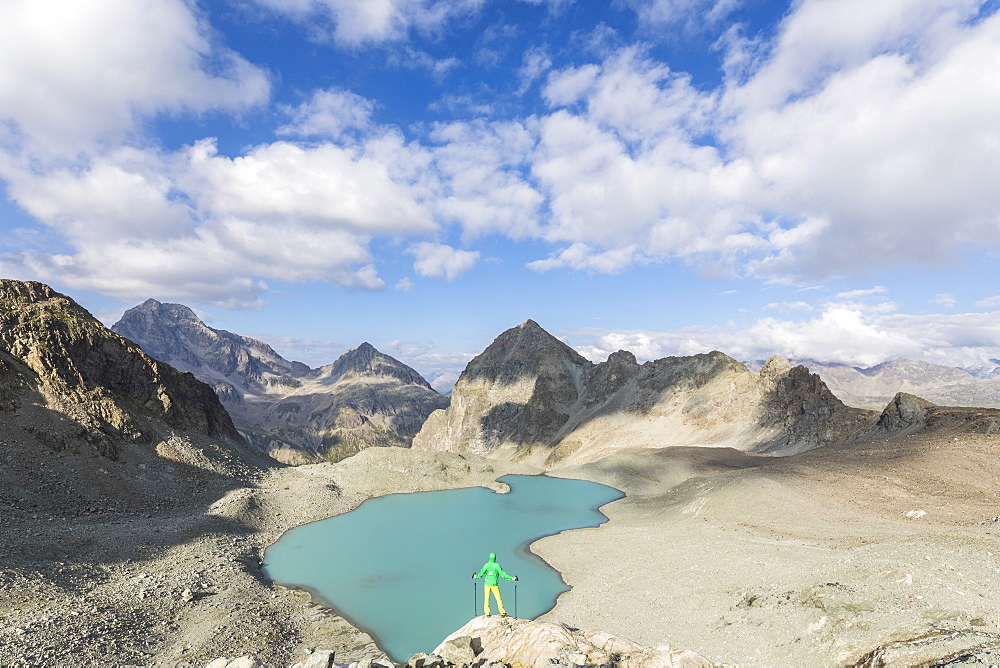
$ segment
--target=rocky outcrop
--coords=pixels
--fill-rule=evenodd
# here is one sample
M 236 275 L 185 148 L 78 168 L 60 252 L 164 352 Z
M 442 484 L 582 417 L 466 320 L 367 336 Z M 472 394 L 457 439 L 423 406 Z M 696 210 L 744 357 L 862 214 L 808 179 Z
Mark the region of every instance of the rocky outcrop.
M 413 442 L 416 449 L 467 451 L 544 466 L 592 461 L 623 447 L 727 446 L 750 452 L 785 455 L 849 439 L 878 418 L 876 412 L 850 408 L 837 399 L 817 376 L 776 356 L 757 374 L 719 351 L 686 357 L 670 357 L 640 364 L 627 350 L 612 354 L 606 362 L 594 365 L 530 320 L 498 336 L 492 345 L 469 363 L 453 390 L 451 407 L 432 414 Z
M 306 463 L 323 459 L 337 461 L 372 446 L 409 446 L 429 414 L 448 405 L 449 399 L 433 390 L 424 378 L 412 368 L 364 343 L 348 351 L 331 364 L 316 369 L 285 359 L 264 342 L 206 326 L 189 307 L 177 304 L 164 304 L 151 299 L 127 311 L 113 329 L 136 342 L 151 355 L 190 372 L 213 386 L 247 441 L 285 463 Z
M 475 618 L 449 636 L 430 654 L 418 653 L 407 661 L 404 668 L 469 668 L 473 667 L 508 668 L 519 666 L 548 666 L 626 668 L 724 668 L 731 664 L 715 664 L 693 651 L 675 649 L 665 645 L 654 648 L 646 647 L 610 633 L 574 628 L 560 622 L 544 622 L 496 616 L 483 616 Z M 334 651 L 316 649 L 304 660 L 295 664 L 290 668 L 379 668 L 396 664 L 367 661 L 351 663 L 337 663 Z M 205 668 L 265 668 L 252 655 L 235 658 L 221 657 L 209 663 Z
M 164 502 L 214 481 L 243 476 L 275 463 L 246 445 L 212 389 L 192 376 L 148 356 L 138 346 L 110 331 L 73 300 L 40 283 L 0 279 L 0 502 L 68 507 L 81 512 L 106 505 Z
M 40 283 L 0 280 L 0 364 L 9 383 L 19 376 L 27 383 L 34 384 L 48 403 L 76 416 L 95 434 L 102 434 L 111 439 L 149 441 L 157 437 L 139 419 L 139 415 L 158 418 L 174 429 L 241 440 L 230 418 L 211 389 L 190 374 L 181 373 L 147 355 L 136 345 L 111 332 L 71 299 Z M 30 382 L 24 372 L 30 372 Z M 8 390 L 6 396 L 15 394 Z
M 430 657 L 416 657 L 410 660 L 409 665 L 435 665 L 434 657 L 439 657 L 438 666 L 475 666 L 501 665 L 542 666 L 551 665 L 574 666 L 613 666 L 623 668 L 681 668 L 710 667 L 715 665 L 702 656 L 690 650 L 679 650 L 666 646 L 647 648 L 631 641 L 605 632 L 575 629 L 559 622 L 542 622 L 509 618 L 483 616 L 475 618 L 449 636 L 435 649 Z
M 900 434 L 915 431 L 926 424 L 928 409 L 934 406 L 934 404 L 911 394 L 899 392 L 885 408 L 877 421 L 875 429 L 878 433 L 887 434 Z

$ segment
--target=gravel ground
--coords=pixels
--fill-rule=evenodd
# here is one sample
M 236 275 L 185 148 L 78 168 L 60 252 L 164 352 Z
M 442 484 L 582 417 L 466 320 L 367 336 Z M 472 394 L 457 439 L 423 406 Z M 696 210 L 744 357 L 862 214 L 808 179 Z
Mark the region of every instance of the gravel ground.
M 479 485 L 496 487 L 495 478 L 508 473 L 530 473 L 534 470 L 468 456 L 419 453 L 393 448 L 373 448 L 344 462 L 275 469 L 228 490 L 207 489 L 189 499 L 143 509 L 106 508 L 108 504 L 80 507 L 52 502 L 7 509 L 0 533 L 0 666 L 109 666 L 152 665 L 201 666 L 218 657 L 253 654 L 268 665 L 283 666 L 303 659 L 311 648 L 335 649 L 338 662 L 384 658 L 371 639 L 331 611 L 311 602 L 308 594 L 275 586 L 263 576 L 260 566 L 263 550 L 289 528 L 351 510 L 368 498 L 389 493 Z
M 557 473 L 604 482 L 625 490 L 629 497 L 604 507 L 612 522 L 597 528 L 566 533 L 537 542 L 532 549 L 552 564 L 572 587 L 545 618 L 587 628 L 598 628 L 649 645 L 661 643 L 694 650 L 710 659 L 753 666 L 928 665 L 998 665 L 1000 660 L 1000 492 L 1000 436 L 938 432 L 820 449 L 783 459 L 760 458 L 725 449 L 671 448 L 656 451 L 632 452 Z
M 564 533 L 535 543 L 532 549 L 558 569 L 572 588 L 544 618 L 616 634 L 649 646 L 664 644 L 694 650 L 712 660 L 753 666 L 924 665 L 997 665 L 1000 660 L 1000 482 L 999 436 L 939 432 L 826 448 L 783 459 L 757 457 L 726 449 L 682 448 L 623 452 L 606 460 L 553 473 L 605 482 L 629 493 L 603 510 L 612 520 L 601 527 Z M 536 472 L 526 467 L 455 454 L 375 448 L 342 462 L 277 469 L 222 487 L 208 483 L 187 498 L 155 501 L 144 507 L 82 501 L 71 493 L 78 482 L 53 479 L 47 488 L 74 501 L 8 505 L 0 531 L 0 665 L 201 666 L 218 657 L 252 654 L 273 667 L 304 660 L 310 648 L 335 649 L 338 662 L 384 658 L 370 638 L 302 593 L 273 586 L 259 570 L 264 548 L 293 526 L 348 511 L 370 497 L 391 493 L 479 485 L 493 486 L 501 474 Z

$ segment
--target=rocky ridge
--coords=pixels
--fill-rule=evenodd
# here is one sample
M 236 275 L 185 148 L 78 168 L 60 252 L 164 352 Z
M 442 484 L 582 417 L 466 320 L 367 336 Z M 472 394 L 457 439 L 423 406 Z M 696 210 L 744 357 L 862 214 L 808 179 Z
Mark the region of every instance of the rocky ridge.
M 772 358 L 757 375 L 719 351 L 687 357 L 670 357 L 640 364 L 630 352 L 619 351 L 600 364 L 591 363 L 530 320 L 501 334 L 484 352 L 471 361 L 454 387 L 450 408 L 432 413 L 413 443 L 419 449 L 472 452 L 545 466 L 595 460 L 623 447 L 662 447 L 668 445 L 729 446 L 750 452 L 787 455 L 855 437 L 876 421 L 878 413 L 847 407 L 831 393 L 818 376 L 779 357 Z
M 88 496 L 93 500 L 102 497 L 102 486 L 128 490 L 142 498 L 151 494 L 165 496 L 189 487 L 191 475 L 241 476 L 269 465 L 265 458 L 247 446 L 211 388 L 196 379 L 146 355 L 136 345 L 108 330 L 74 301 L 43 284 L 0 279 L 0 415 L 4 487 L 0 495 L 43 503 L 71 478 L 90 481 Z M 163 485 L 144 485 L 153 478 L 163 478 Z M 65 456 L 65 466 L 56 463 Z
M 448 398 L 437 393 L 416 371 L 365 342 L 345 353 L 333 363 L 316 369 L 284 358 L 262 341 L 206 326 L 189 307 L 177 304 L 164 304 L 152 299 L 127 311 L 111 329 L 139 343 L 150 355 L 190 372 L 213 385 L 243 436 L 258 448 L 287 463 L 343 459 L 367 447 L 393 445 L 407 448 L 430 412 L 448 405 Z
M 1000 367 L 989 365 L 965 369 L 900 358 L 869 367 L 863 367 L 821 362 L 813 360 L 797 360 L 793 363 L 803 365 L 820 376 L 834 394 L 849 406 L 870 409 L 880 409 L 899 392 L 918 395 L 939 405 L 1000 408 Z M 759 360 L 745 363 L 751 370 L 759 370 L 766 361 Z

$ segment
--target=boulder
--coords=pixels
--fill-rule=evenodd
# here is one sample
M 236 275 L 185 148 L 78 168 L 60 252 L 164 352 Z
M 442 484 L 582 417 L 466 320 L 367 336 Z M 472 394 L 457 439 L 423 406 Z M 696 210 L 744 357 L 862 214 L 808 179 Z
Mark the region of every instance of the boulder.
M 475 645 L 472 638 L 468 636 L 458 636 L 449 639 L 439 647 L 437 653 L 448 662 L 456 665 L 471 664 L 475 661 L 476 656 Z

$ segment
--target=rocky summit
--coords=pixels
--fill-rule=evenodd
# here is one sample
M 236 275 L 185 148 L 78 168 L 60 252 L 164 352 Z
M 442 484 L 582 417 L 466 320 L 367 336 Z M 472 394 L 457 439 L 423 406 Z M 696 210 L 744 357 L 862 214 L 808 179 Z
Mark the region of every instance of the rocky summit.
M 334 462 L 373 446 L 409 446 L 430 412 L 448 406 L 449 398 L 434 391 L 423 377 L 410 367 L 364 343 L 348 351 L 331 364 L 315 369 L 296 361 L 288 361 L 262 341 L 207 326 L 190 308 L 179 304 L 164 304 L 151 299 L 127 311 L 112 330 L 138 343 L 150 355 L 193 374 L 214 387 L 241 432 L 248 441 L 282 462 L 299 464 L 326 459 Z
M 1 495 L 17 500 L 16 507 L 69 503 L 75 511 L 99 500 L 101 505 L 136 502 L 140 498 L 167 498 L 205 480 L 205 474 L 228 477 L 259 468 L 265 459 L 247 446 L 211 388 L 196 379 L 146 355 L 138 346 L 110 331 L 73 300 L 40 283 L 0 279 L 0 454 L 3 462 Z
M 466 451 L 546 466 L 596 460 L 624 447 L 727 446 L 755 453 L 787 455 L 852 438 L 878 420 L 877 412 L 847 407 L 830 392 L 818 376 L 779 357 L 772 358 L 757 375 L 721 352 L 666 358 L 639 364 L 633 354 L 620 350 L 598 365 L 590 362 L 530 320 L 501 334 L 484 352 L 471 361 L 454 387 L 450 408 L 432 414 L 414 441 L 415 449 Z

